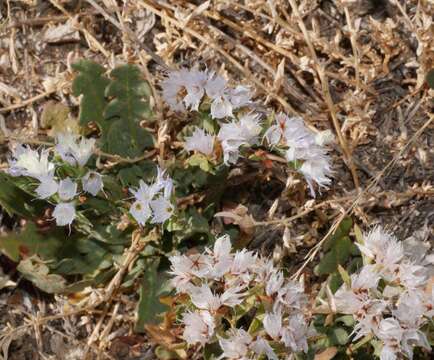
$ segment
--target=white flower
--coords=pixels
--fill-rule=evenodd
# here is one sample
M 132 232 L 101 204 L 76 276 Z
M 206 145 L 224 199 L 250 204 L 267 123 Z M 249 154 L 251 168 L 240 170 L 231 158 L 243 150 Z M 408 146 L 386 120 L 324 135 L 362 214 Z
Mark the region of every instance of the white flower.
M 282 287 L 284 282 L 284 278 L 282 273 L 279 271 L 280 272 L 276 272 L 270 276 L 270 278 L 266 284 L 265 285 L 265 289 L 267 296 L 271 296 L 279 291 Z
M 177 111 L 185 111 L 186 107 L 193 110 L 198 110 L 202 98 L 205 92 L 205 85 L 208 79 L 208 73 L 194 69 L 190 70 L 186 69 L 182 69 L 177 71 L 171 71 L 166 79 L 162 81 L 163 98 L 169 105 L 172 110 Z
M 239 85 L 234 88 L 235 89 L 230 89 L 229 93 L 230 101 L 234 109 L 236 109 L 250 104 L 251 102 L 251 93 L 250 89 L 244 86 L 240 85 Z
M 400 325 L 398 321 L 394 318 L 382 319 L 378 327 L 377 336 L 379 339 L 383 341 L 383 347 L 380 356 L 380 360 L 392 359 L 397 359 L 396 353 L 399 352 L 401 340 L 403 336 L 403 330 Z
M 138 223 L 142 226 L 144 226 L 152 214 L 149 204 L 140 200 L 136 200 L 131 206 L 130 209 L 130 213 Z
M 302 284 L 298 282 L 292 281 L 288 281 L 278 292 L 277 301 L 275 304 L 276 309 L 283 307 L 287 309 L 291 309 L 291 311 L 296 310 L 301 310 L 303 306 L 307 303 L 307 298 L 304 292 L 304 288 Z
M 205 92 L 205 86 L 208 79 L 208 76 L 206 72 L 197 70 L 190 70 L 190 71 L 186 79 L 185 87 L 186 87 L 187 94 L 184 98 L 184 102 L 187 108 L 197 111 L 199 107 L 202 98 Z
M 12 152 L 12 157 L 8 160 L 10 168 L 9 169 L 9 173 L 13 176 L 27 176 L 35 178 L 39 180 L 49 177 L 52 177 L 54 173 L 54 164 L 49 161 L 48 158 L 49 153 L 47 149 L 40 152 L 34 150 L 27 146 L 17 145 Z
M 58 133 L 56 140 L 56 150 L 63 160 L 74 166 L 78 164 L 80 166 L 84 166 L 92 155 L 96 139 L 88 139 L 84 137 L 78 136 L 72 133 Z
M 203 154 L 208 156 L 213 153 L 214 143 L 214 136 L 206 133 L 203 129 L 196 127 L 191 136 L 186 138 L 185 139 L 185 149 L 190 152 L 193 151 L 197 151 Z
M 376 270 L 374 265 L 365 265 L 358 274 L 351 275 L 351 286 L 354 291 L 359 293 L 371 289 L 376 289 L 379 281 L 380 280 L 380 276 Z
M 260 118 L 259 114 L 251 112 L 251 113 L 243 115 L 239 120 L 239 127 L 240 137 L 244 143 L 251 145 L 257 144 L 259 135 L 262 130 Z
M 166 198 L 162 196 L 161 196 L 156 199 L 150 202 L 150 206 L 153 212 L 152 223 L 163 223 L 171 217 L 173 213 L 174 209 L 174 207 L 172 203 Z
M 265 330 L 269 336 L 275 340 L 278 340 L 281 335 L 282 331 L 282 314 L 279 312 L 275 313 L 267 313 L 264 318 L 263 323 Z
M 157 167 L 157 176 L 153 185 L 152 185 L 156 190 L 156 192 L 163 190 L 163 194 L 164 198 L 169 199 L 172 193 L 173 189 L 173 180 L 168 176 L 166 176 L 166 170 L 162 170 L 160 167 Z
M 208 258 L 210 272 L 208 275 L 212 278 L 218 278 L 229 272 L 232 264 L 233 257 L 231 254 L 231 243 L 229 235 L 224 235 L 216 239 L 213 250 Z
M 199 287 L 192 287 L 188 290 L 192 303 L 198 308 L 202 310 L 207 310 L 211 312 L 216 312 L 222 305 L 219 295 L 213 294 L 210 288 L 207 284 L 203 284 Z
M 390 279 L 393 275 L 391 274 L 396 271 L 397 265 L 402 259 L 404 255 L 403 246 L 391 233 L 384 231 L 381 227 L 377 226 L 368 233 L 363 236 L 363 244 L 356 243 L 356 244 L 364 256 L 382 267 L 382 275 Z
M 231 266 L 230 271 L 232 274 L 241 276 L 242 278 L 245 273 L 247 276 L 247 280 L 250 278 L 249 271 L 253 269 L 257 261 L 258 256 L 251 251 L 246 251 L 248 250 L 244 249 L 236 252 Z
M 102 175 L 94 171 L 90 171 L 86 173 L 86 175 L 82 178 L 82 182 L 83 190 L 89 193 L 94 196 L 96 196 L 103 188 L 103 186 Z
M 409 263 L 402 263 L 398 265 L 397 279 L 405 288 L 410 289 L 415 289 L 424 286 L 427 280 L 426 271 L 425 267 Z
M 274 351 L 270 345 L 269 342 L 264 339 L 260 337 L 259 337 L 249 345 L 251 349 L 256 355 L 260 356 L 264 354 L 266 355 L 268 359 L 273 360 L 278 360 L 278 358 Z
M 75 219 L 76 213 L 74 204 L 72 202 L 68 203 L 60 203 L 56 205 L 54 210 L 53 212 L 53 216 L 56 220 L 56 224 L 59 226 L 71 225 L 74 219 Z
M 230 96 L 225 79 L 219 75 L 211 74 L 209 78 L 205 87 L 206 93 L 208 97 L 212 100 L 210 112 L 212 117 L 219 119 L 233 116 L 233 106 L 230 100 Z
M 73 182 L 69 177 L 59 182 L 58 193 L 61 200 L 64 201 L 70 200 L 76 196 L 77 194 L 77 183 Z
M 40 182 L 39 186 L 35 189 L 35 191 L 40 199 L 44 199 L 48 198 L 56 193 L 57 193 L 59 184 L 55 181 L 53 176 L 48 175 L 40 178 Z
M 282 329 L 282 340 L 286 346 L 290 348 L 293 352 L 303 352 L 307 353 L 308 349 L 307 339 L 308 327 L 306 320 L 302 314 L 299 313 L 289 316 L 288 326 Z
M 392 312 L 393 316 L 398 319 L 401 324 L 405 324 L 406 328 L 415 327 L 420 327 L 425 321 L 424 317 L 425 311 L 425 307 L 423 302 L 424 298 L 424 294 L 422 290 L 412 289 L 411 291 L 407 291 L 400 296 L 397 306 Z
M 221 358 L 230 359 L 246 359 L 249 352 L 249 347 L 252 342 L 252 337 L 245 330 L 239 329 L 233 329 L 227 339 L 219 338 L 219 344 L 223 351 Z
M 152 185 L 147 185 L 143 180 L 139 180 L 139 187 L 136 191 L 132 188 L 129 189 L 136 199 L 144 204 L 148 204 L 161 189 L 161 185 L 157 183 Z
M 210 313 L 206 311 L 201 311 L 199 312 L 189 312 L 185 313 L 183 317 L 183 321 L 185 328 L 183 333 L 183 337 L 186 342 L 190 345 L 194 345 L 198 343 L 205 345 L 212 337 L 214 333 L 215 325 L 214 319 Z
M 189 256 L 183 255 L 178 255 L 170 257 L 169 259 L 171 263 L 171 270 L 169 273 L 175 277 L 170 281 L 177 292 L 188 292 L 191 286 L 191 282 L 195 277 L 202 278 L 207 276 L 210 271 L 209 265 L 210 261 L 208 256 L 203 254 L 194 254 Z
M 173 111 L 185 111 L 185 107 L 183 103 L 184 98 L 187 94 L 186 85 L 186 80 L 190 72 L 186 69 L 182 69 L 178 71 L 173 71 L 169 73 L 167 79 L 163 80 L 161 84 L 163 97 Z
M 303 163 L 299 170 L 303 175 L 306 179 L 312 196 L 315 197 L 315 192 L 313 184 L 316 183 L 320 187 L 326 188 L 330 185 L 331 181 L 329 177 L 332 172 L 330 165 L 329 157 L 324 154 L 317 153 L 318 157 L 307 160 Z

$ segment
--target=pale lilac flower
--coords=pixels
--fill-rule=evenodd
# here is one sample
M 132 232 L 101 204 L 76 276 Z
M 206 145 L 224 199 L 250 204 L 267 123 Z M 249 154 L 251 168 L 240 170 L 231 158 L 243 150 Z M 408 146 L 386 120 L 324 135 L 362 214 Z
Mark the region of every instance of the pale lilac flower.
M 185 86 L 187 93 L 183 100 L 186 107 L 192 110 L 198 111 L 199 106 L 205 92 L 205 86 L 208 80 L 208 76 L 206 72 L 193 69 L 189 73 L 186 79 Z
M 138 200 L 137 200 L 131 205 L 130 209 L 130 213 L 137 222 L 138 223 L 142 226 L 144 226 L 152 214 L 149 204 L 145 202 Z
M 198 69 L 182 69 L 175 71 L 171 71 L 166 78 L 161 84 L 163 92 L 163 97 L 173 111 L 185 111 L 187 107 L 192 110 L 198 110 L 201 101 L 205 93 L 205 88 L 208 78 L 207 72 L 196 70 Z
M 282 340 L 286 346 L 290 348 L 293 352 L 303 352 L 307 353 L 308 349 L 307 339 L 308 327 L 307 323 L 303 315 L 299 313 L 289 316 L 288 326 L 287 326 L 282 329 Z
M 213 153 L 214 143 L 214 136 L 207 133 L 201 128 L 196 127 L 191 136 L 185 138 L 185 143 L 184 147 L 188 152 L 196 151 L 208 156 Z
M 400 325 L 398 321 L 394 318 L 382 319 L 378 327 L 377 336 L 379 339 L 383 341 L 383 347 L 380 356 L 380 360 L 397 359 L 396 353 L 400 352 L 400 345 L 403 335 L 403 330 Z
M 284 138 L 284 132 L 288 122 L 290 121 L 290 118 L 284 114 L 282 113 L 278 113 L 280 114 L 275 115 L 275 122 L 277 123 L 269 127 L 265 133 L 264 137 L 267 141 L 270 146 L 275 146 L 279 144 Z
M 174 111 L 185 111 L 184 99 L 187 95 L 187 88 L 186 90 L 187 79 L 189 75 L 189 70 L 185 69 L 181 69 L 177 71 L 171 71 L 166 79 L 162 81 L 161 86 L 163 91 L 162 92 L 163 99 L 169 104 L 170 108 Z
M 222 305 L 219 295 L 213 294 L 210 288 L 207 284 L 203 284 L 199 287 L 195 286 L 190 288 L 189 291 L 192 303 L 198 308 L 202 310 L 207 310 L 211 312 L 216 312 Z
M 328 156 L 317 152 L 318 157 L 309 159 L 303 162 L 303 163 L 299 170 L 303 175 L 307 182 L 312 196 L 315 197 L 314 182 L 320 187 L 326 188 L 330 185 L 331 181 L 330 176 L 332 172 L 330 165 L 330 161 Z
M 44 199 L 48 198 L 56 193 L 57 193 L 59 185 L 57 181 L 55 180 L 53 176 L 49 175 L 40 178 L 40 183 L 38 187 L 34 190 L 40 199 Z
M 185 328 L 183 333 L 183 337 L 187 344 L 192 345 L 199 343 L 203 346 L 211 339 L 214 333 L 215 327 L 215 322 L 213 316 L 209 312 L 205 311 L 201 311 L 199 312 L 189 312 L 185 313 L 183 317 L 183 321 Z
M 77 184 L 68 177 L 64 179 L 59 182 L 58 191 L 59 198 L 63 201 L 65 201 L 73 199 L 77 194 Z
M 128 190 L 133 194 L 136 199 L 137 200 L 145 204 L 149 204 L 149 203 L 160 190 L 160 186 L 147 185 L 143 180 L 139 180 L 139 188 L 136 190 L 132 188 Z
M 200 278 L 207 277 L 210 271 L 209 264 L 210 263 L 209 256 L 202 254 L 194 254 L 189 256 L 183 255 L 178 255 L 170 257 L 169 259 L 171 263 L 171 270 L 169 273 L 175 277 L 171 281 L 172 285 L 176 290 L 178 292 L 188 292 L 191 286 L 191 281 L 196 277 Z
M 419 265 L 408 263 L 402 263 L 398 265 L 398 270 L 391 277 L 396 274 L 395 280 L 397 281 L 407 289 L 414 289 L 422 287 L 426 284 L 427 279 L 425 267 Z
M 206 93 L 208 97 L 212 100 L 211 105 L 210 113 L 213 118 L 220 119 L 233 116 L 233 106 L 230 100 L 230 95 L 227 87 L 227 83 L 225 79 L 221 76 L 215 74 L 211 74 L 209 78 L 205 87 Z
M 267 295 L 270 296 L 274 295 L 274 294 L 279 292 L 279 291 L 282 287 L 284 283 L 284 279 L 283 274 L 279 271 L 271 275 L 268 281 L 265 285 L 265 290 Z
M 71 202 L 67 203 L 60 203 L 56 205 L 53 212 L 53 216 L 56 220 L 56 224 L 59 226 L 71 225 L 76 216 L 75 205 Z
M 52 177 L 54 173 L 54 164 L 48 160 L 49 150 L 43 150 L 39 152 L 28 147 L 19 144 L 13 149 L 11 158 L 8 161 L 10 167 L 8 171 L 12 176 L 28 176 L 40 180 L 48 177 Z
M 89 193 L 94 196 L 96 196 L 103 188 L 103 186 L 102 175 L 94 171 L 90 171 L 86 173 L 86 175 L 82 178 L 82 182 L 83 190 L 88 193 Z
M 71 133 L 58 133 L 56 140 L 56 150 L 63 160 L 72 165 L 76 165 L 83 166 L 87 163 L 93 152 L 96 140 L 94 139 L 88 139 L 84 137 Z
M 390 273 L 395 271 L 398 263 L 400 262 L 404 255 L 402 244 L 390 233 L 383 230 L 381 227 L 377 226 L 368 233 L 364 235 L 363 239 L 364 243 L 362 244 L 356 243 L 363 255 L 367 258 L 384 268 L 382 275 L 386 276 L 390 276 Z
M 260 356 L 264 354 L 266 355 L 268 359 L 273 360 L 278 360 L 278 358 L 274 351 L 270 345 L 269 342 L 264 339 L 260 337 L 257 338 L 257 339 L 250 344 L 250 349 L 256 354 L 254 355 Z
M 253 340 L 250 334 L 248 334 L 245 330 L 241 329 L 233 329 L 227 339 L 223 338 L 219 338 L 219 344 L 223 351 L 221 358 L 228 359 L 247 359 L 249 352 L 249 348 Z
M 174 207 L 172 203 L 166 198 L 163 196 L 161 196 L 150 202 L 150 206 L 152 210 L 153 215 L 152 219 L 152 223 L 158 223 L 162 224 L 172 216 L 174 211 Z
M 208 277 L 213 278 L 219 278 L 228 272 L 229 272 L 232 264 L 233 257 L 231 253 L 231 249 L 232 247 L 229 235 L 224 235 L 218 238 L 217 238 L 212 252 L 209 251 L 210 256 L 207 257 L 208 261 L 209 271 Z
M 239 120 L 239 127 L 240 137 L 245 143 L 249 145 L 253 145 L 258 143 L 258 137 L 262 129 L 260 115 L 256 113 L 251 112 L 240 117 Z
M 230 89 L 229 92 L 230 101 L 234 109 L 240 108 L 250 104 L 252 95 L 251 92 L 249 88 L 242 85 L 237 85 L 234 89 Z
M 277 341 L 280 337 L 282 334 L 282 315 L 279 311 L 275 313 L 266 313 L 265 317 L 264 318 L 263 323 L 265 330 L 269 336 L 273 339 Z

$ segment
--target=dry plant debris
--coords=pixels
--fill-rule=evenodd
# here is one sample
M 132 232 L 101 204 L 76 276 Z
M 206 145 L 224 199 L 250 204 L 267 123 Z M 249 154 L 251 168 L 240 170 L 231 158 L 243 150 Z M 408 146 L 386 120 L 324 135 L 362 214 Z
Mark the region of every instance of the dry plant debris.
M 239 244 L 272 256 L 276 262 L 282 261 L 290 274 L 301 275 L 314 293 L 320 290 L 320 282 L 314 272 L 315 259 L 323 258 L 327 239 L 349 215 L 361 228 L 381 224 L 403 239 L 420 238 L 433 247 L 433 100 L 434 90 L 426 84 L 426 76 L 434 67 L 434 1 L 272 0 L 203 1 L 183 0 L 72 0 L 5 0 L 0 3 L 0 143 L 2 147 L 2 168 L 6 168 L 7 145 L 13 140 L 42 145 L 60 129 L 76 129 L 80 97 L 73 95 L 72 82 L 76 74 L 72 64 L 87 58 L 111 71 L 122 64 L 136 64 L 149 85 L 153 122 L 142 124 L 157 140 L 154 148 L 145 150 L 139 156 L 113 155 L 104 149 L 98 150 L 105 168 L 151 159 L 164 166 L 182 145 L 177 133 L 189 119 L 170 110 L 162 100 L 160 84 L 168 70 L 198 66 L 216 71 L 234 83 L 253 87 L 259 111 L 273 110 L 303 117 L 312 130 L 332 130 L 337 139 L 332 150 L 334 176 L 330 189 L 313 199 L 308 198 L 301 180 L 285 171 L 286 165 L 272 154 L 263 162 L 274 165 L 258 172 L 258 165 L 244 160 L 228 176 L 229 185 L 222 203 L 220 217 L 212 221 L 212 230 L 217 235 L 228 223 L 240 230 Z M 16 273 L 16 266 L 3 256 L 0 260 L 0 297 L 1 357 L 11 359 L 69 359 L 101 358 L 115 359 L 154 358 L 154 346 L 147 336 L 134 332 L 137 295 L 135 291 L 123 291 L 121 284 L 136 259 L 140 246 L 133 239 L 107 288 L 87 288 L 70 296 L 45 296 Z M 1 212 L 1 233 L 6 234 L 25 226 Z M 200 204 L 207 195 L 199 192 L 176 200 L 179 208 Z M 319 359 L 330 359 L 337 354 L 331 347 L 315 356 Z M 173 334 L 161 330 L 159 342 L 171 341 Z

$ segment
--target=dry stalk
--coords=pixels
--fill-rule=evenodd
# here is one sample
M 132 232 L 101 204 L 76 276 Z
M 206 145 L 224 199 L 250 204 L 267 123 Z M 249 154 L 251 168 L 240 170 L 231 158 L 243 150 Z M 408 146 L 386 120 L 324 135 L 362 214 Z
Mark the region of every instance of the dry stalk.
M 355 187 L 360 192 L 360 184 L 356 169 L 353 162 L 350 151 L 341 130 L 341 126 L 337 117 L 335 106 L 331 97 L 329 86 L 326 74 L 323 66 L 320 62 L 317 56 L 309 34 L 299 11 L 298 6 L 295 0 L 289 0 L 292 10 L 299 26 L 304 36 L 307 45 L 316 66 L 316 70 L 320 79 L 325 100 L 329 110 L 336 133 L 338 137 L 339 143 L 342 149 L 344 161 L 350 170 L 352 175 Z
M 252 73 L 243 66 L 234 58 L 219 46 L 211 39 L 203 36 L 196 31 L 184 25 L 180 22 L 172 18 L 165 13 L 157 9 L 152 5 L 145 1 L 143 2 L 135 2 L 140 6 L 152 12 L 165 20 L 196 38 L 208 46 L 212 48 L 218 52 L 224 57 L 246 76 L 247 79 L 261 89 L 263 93 L 271 96 L 277 100 L 284 108 L 287 112 L 288 111 L 292 113 L 297 113 L 293 107 L 284 99 L 279 95 L 269 91 Z
M 360 77 L 358 48 L 357 45 L 357 36 L 356 31 L 353 26 L 352 19 L 351 19 L 349 10 L 347 5 L 345 3 L 344 7 L 344 11 L 348 27 L 350 34 L 350 40 L 352 48 L 354 60 L 355 77 L 356 81 L 356 89 L 359 90 L 360 88 Z
M 308 252 L 302 265 L 292 277 L 293 278 L 298 278 L 302 273 L 304 269 L 315 257 L 328 237 L 337 229 L 344 218 L 352 213 L 359 204 L 365 195 L 378 184 L 379 180 L 385 175 L 388 170 L 390 170 L 404 153 L 410 145 L 414 143 L 424 131 L 434 120 L 434 114 L 429 114 L 430 117 L 418 131 L 414 134 L 394 157 L 382 170 L 375 178 L 371 180 L 367 187 L 359 193 L 353 203 L 343 211 L 339 217 L 330 228 L 324 237 Z

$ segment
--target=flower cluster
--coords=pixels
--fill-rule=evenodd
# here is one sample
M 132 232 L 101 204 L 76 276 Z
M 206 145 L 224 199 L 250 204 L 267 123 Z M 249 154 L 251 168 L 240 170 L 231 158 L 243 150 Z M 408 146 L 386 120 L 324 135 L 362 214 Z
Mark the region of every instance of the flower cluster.
M 304 176 L 310 188 L 313 197 L 315 194 L 313 185 L 314 181 L 320 187 L 327 187 L 331 182 L 330 177 L 332 173 L 330 163 L 330 159 L 324 146 L 331 142 L 333 138 L 330 131 L 326 131 L 316 134 L 305 126 L 303 119 L 299 117 L 289 117 L 282 113 L 275 115 L 275 123 L 265 132 L 265 137 L 271 148 L 282 144 L 286 149 L 285 155 L 288 162 L 302 161 L 302 165 L 298 169 Z
M 206 109 L 208 103 L 211 117 L 218 120 L 219 131 L 216 135 L 208 133 L 199 127 L 195 127 L 191 135 L 185 138 L 185 150 L 189 152 L 196 151 L 208 157 L 216 156 L 217 150 L 221 147 L 223 154 L 223 160 L 226 165 L 235 164 L 240 156 L 240 150 L 244 147 L 249 147 L 261 144 L 261 135 L 263 133 L 269 147 L 284 149 L 286 160 L 295 163 L 297 170 L 305 177 L 310 189 L 312 196 L 315 196 L 314 183 L 321 187 L 327 187 L 331 182 L 330 177 L 332 173 L 329 156 L 324 145 L 332 141 L 333 137 L 330 131 L 326 131 L 316 134 L 307 128 L 300 117 L 289 117 L 282 113 L 276 115 L 274 124 L 267 129 L 263 127 L 261 116 L 253 111 L 250 90 L 244 86 L 230 87 L 224 78 L 212 72 L 205 71 L 182 69 L 178 71 L 172 71 L 162 83 L 163 97 L 173 110 L 180 111 Z M 235 112 L 238 108 L 245 110 Z
M 154 224 L 163 223 L 171 217 L 174 211 L 174 206 L 171 202 L 171 196 L 173 188 L 173 181 L 169 177 L 165 176 L 165 172 L 158 168 L 157 169 L 157 175 L 155 181 L 149 185 L 140 179 L 139 188 L 135 189 L 130 188 L 130 192 L 134 195 L 135 200 L 130 209 L 130 213 L 139 224 L 143 226 L 149 221 Z
M 213 118 L 220 119 L 233 116 L 233 111 L 247 105 L 251 102 L 251 94 L 249 89 L 243 86 L 238 86 L 234 88 L 228 86 L 226 79 L 214 72 L 202 71 L 195 69 L 182 69 L 178 71 L 173 71 L 169 73 L 167 78 L 162 82 L 163 97 L 173 111 L 178 111 L 193 110 L 197 111 L 201 103 L 205 96 L 210 103 L 210 113 Z
M 56 172 L 56 166 L 62 165 L 54 160 L 49 160 L 49 150 L 35 150 L 23 145 L 19 144 L 13 150 L 9 162 L 9 173 L 13 176 L 24 176 L 32 178 L 38 181 L 38 185 L 34 190 L 37 198 L 51 200 L 56 204 L 53 212 L 53 216 L 58 226 L 71 225 L 76 216 L 75 201 L 78 195 L 78 182 L 79 180 L 83 191 L 95 196 L 102 190 L 103 186 L 102 176 L 98 173 L 90 170 L 86 172 L 78 171 L 84 174 L 76 179 L 68 177 L 61 178 Z M 56 141 L 55 152 L 62 160 L 71 165 L 81 169 L 85 166 L 92 154 L 95 143 L 95 139 L 87 139 L 70 133 L 58 135 Z
M 178 294 L 182 294 L 178 309 L 181 313 L 183 334 L 183 338 L 189 346 L 201 346 L 219 341 L 223 359 L 258 359 L 262 354 L 271 359 L 286 358 L 290 353 L 307 352 L 308 327 L 304 312 L 307 302 L 301 283 L 286 280 L 282 272 L 275 268 L 271 260 L 267 260 L 250 251 L 244 250 L 233 252 L 229 237 L 225 235 L 217 239 L 213 249 L 207 249 L 202 254 L 178 255 L 170 257 L 171 265 L 172 284 Z M 240 318 L 244 326 L 238 325 Z
M 430 350 L 430 346 L 422 328 L 434 316 L 434 288 L 428 289 L 427 282 L 426 269 L 422 266 L 414 263 L 405 256 L 402 244 L 391 234 L 376 226 L 371 232 L 364 236 L 363 244 L 357 244 L 366 262 L 359 273 L 353 275 L 334 295 L 338 313 L 352 314 L 356 321 L 354 341 L 366 336 L 373 336 L 382 343 L 381 360 L 394 360 L 403 355 L 411 359 L 414 347 L 422 347 Z

